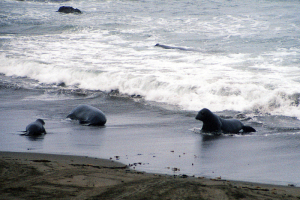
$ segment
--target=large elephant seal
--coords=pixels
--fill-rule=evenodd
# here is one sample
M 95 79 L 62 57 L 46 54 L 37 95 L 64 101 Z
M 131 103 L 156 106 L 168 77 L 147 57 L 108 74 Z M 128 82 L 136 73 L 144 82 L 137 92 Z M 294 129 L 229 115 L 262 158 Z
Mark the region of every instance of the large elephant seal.
M 73 7 L 69 6 L 61 6 L 58 10 L 57 12 L 65 13 L 69 14 L 67 13 L 74 13 L 81 14 L 82 12 L 78 9 L 76 8 L 75 10 Z
M 202 121 L 203 123 L 202 130 L 200 130 L 204 132 L 217 133 L 238 133 L 242 130 L 244 133 L 249 132 L 255 132 L 257 131 L 253 128 L 249 126 L 244 126 L 242 122 L 236 119 L 223 119 L 216 115 L 212 113 L 209 109 L 205 108 L 203 108 L 203 109 L 199 111 L 196 117 L 196 119 Z
M 25 135 L 30 136 L 36 136 L 44 134 L 46 134 L 45 128 L 44 127 L 45 123 L 44 120 L 40 119 L 35 120 L 37 121 L 31 123 L 26 126 L 26 128 Z
M 83 124 L 97 126 L 104 126 L 107 120 L 105 114 L 100 110 L 92 106 L 88 105 L 78 105 L 77 107 L 73 109 L 69 115 L 66 117 L 74 120 L 79 120 L 80 124 Z

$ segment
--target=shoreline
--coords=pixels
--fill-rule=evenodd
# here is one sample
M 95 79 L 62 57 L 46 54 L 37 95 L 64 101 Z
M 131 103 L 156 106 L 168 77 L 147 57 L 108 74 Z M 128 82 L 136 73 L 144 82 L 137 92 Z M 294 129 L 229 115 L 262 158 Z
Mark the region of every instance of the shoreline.
M 201 177 L 190 177 L 183 175 L 174 176 L 170 175 L 146 173 L 129 169 L 127 165 L 115 161 L 84 156 L 63 155 L 36 153 L 0 151 L 0 164 L 1 174 L 0 178 L 1 192 L 0 199 L 40 199 L 45 198 L 74 199 L 116 199 L 120 198 L 125 199 L 177 199 L 193 198 L 214 199 L 282 199 L 286 198 L 293 199 L 300 199 L 300 187 L 245 182 L 241 181 L 222 180 L 221 177 L 213 179 Z
M 41 88 L 26 90 L 17 90 L 8 88 L 1 90 L 1 115 L 3 119 L 0 123 L 1 151 L 28 152 L 37 152 L 72 155 L 78 155 L 109 159 L 111 157 L 115 160 L 126 164 L 143 163 L 135 166 L 137 170 L 171 175 L 182 173 L 192 176 L 202 176 L 213 178 L 220 176 L 224 179 L 284 185 L 293 184 L 300 187 L 299 177 L 300 171 L 296 169 L 300 164 L 298 149 L 299 133 L 294 131 L 277 130 L 277 127 L 296 126 L 300 121 L 289 121 L 290 118 L 284 120 L 280 118 L 275 120 L 265 118 L 260 120 L 262 124 L 255 126 L 257 132 L 252 135 L 233 137 L 204 137 L 196 131 L 203 124 L 195 119 L 196 113 L 187 111 L 168 110 L 156 105 L 150 105 L 145 102 L 136 102 L 131 99 L 99 95 L 94 98 L 90 96 L 77 97 L 69 94 L 60 96 L 60 89 L 53 88 L 53 93 L 49 93 L 46 89 Z M 98 127 L 82 126 L 76 121 L 65 120 L 67 115 L 78 104 L 88 104 L 101 109 L 107 116 L 108 121 L 105 127 Z M 39 118 L 44 119 L 47 135 L 36 138 L 20 136 L 19 131 L 25 130 L 26 125 Z M 222 114 L 234 117 L 236 113 L 229 111 Z M 173 172 L 173 167 L 181 170 Z M 275 123 L 274 127 L 269 125 Z M 115 159 L 117 155 L 120 159 Z M 282 124 L 278 125 L 279 120 Z

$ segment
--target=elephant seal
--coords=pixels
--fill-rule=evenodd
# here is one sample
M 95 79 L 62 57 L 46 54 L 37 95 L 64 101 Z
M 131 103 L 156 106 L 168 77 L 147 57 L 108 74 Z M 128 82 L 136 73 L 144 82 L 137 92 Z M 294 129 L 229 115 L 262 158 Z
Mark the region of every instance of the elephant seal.
M 45 124 L 44 120 L 40 119 L 35 120 L 37 121 L 31 123 L 26 126 L 26 131 L 24 131 L 26 136 L 36 136 L 44 134 L 46 134 L 46 133 L 45 129 L 43 125 L 45 125 Z
M 74 13 L 81 14 L 82 12 L 78 9 L 76 8 L 75 10 L 73 7 L 69 6 L 61 6 L 58 10 L 57 12 L 68 13 L 66 14 L 70 13 Z
M 219 133 L 223 132 L 224 133 L 239 133 L 242 129 L 243 133 L 250 132 L 255 132 L 257 131 L 253 128 L 249 126 L 244 126 L 242 122 L 236 119 L 223 119 L 216 115 L 212 113 L 209 109 L 205 108 L 203 108 L 203 109 L 199 111 L 196 117 L 197 120 L 199 120 L 203 122 L 202 131 L 204 132 Z
M 71 113 L 66 117 L 74 120 L 79 120 L 80 124 L 83 124 L 97 126 L 104 126 L 107 120 L 104 113 L 100 110 L 92 106 L 82 104 L 84 105 L 79 105 L 71 111 Z
M 192 50 L 181 47 L 173 47 L 161 44 L 158 43 L 154 46 L 159 47 L 160 47 L 164 49 L 176 49 L 186 51 L 192 51 Z
M 158 43 L 154 46 L 159 47 L 166 49 L 174 49 L 186 51 L 198 51 L 194 49 L 190 49 L 181 47 L 175 47 L 164 45 L 162 45 Z

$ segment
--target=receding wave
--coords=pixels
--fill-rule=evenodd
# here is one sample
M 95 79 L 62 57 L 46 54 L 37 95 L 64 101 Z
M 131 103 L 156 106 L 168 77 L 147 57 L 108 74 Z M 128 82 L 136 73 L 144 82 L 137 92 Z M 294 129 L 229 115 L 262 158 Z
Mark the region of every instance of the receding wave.
M 5 64 L 0 67 L 0 71 L 8 76 L 13 76 L 26 77 L 37 80 L 41 83 L 52 84 L 66 87 L 69 89 L 56 89 L 56 93 L 76 93 L 86 95 L 84 91 L 95 90 L 117 95 L 125 95 L 129 97 L 142 98 L 148 101 L 152 101 L 165 103 L 177 106 L 185 110 L 198 110 L 204 107 L 208 107 L 215 111 L 230 110 L 249 112 L 256 114 L 263 114 L 282 115 L 300 117 L 299 104 L 300 93 L 295 91 L 293 87 L 284 89 L 276 86 L 276 81 L 270 87 L 269 80 L 247 79 L 240 74 L 236 75 L 241 77 L 222 78 L 221 75 L 214 78 L 206 75 L 212 72 L 204 68 L 183 70 L 172 73 L 163 73 L 159 70 L 141 71 L 136 71 L 137 69 L 127 70 L 121 69 L 113 71 L 95 70 L 69 67 L 65 68 L 44 63 L 29 61 L 22 61 L 9 58 L 2 56 L 0 61 Z M 184 76 L 192 70 L 198 70 L 201 72 L 197 75 Z M 70 90 L 69 88 L 77 88 L 77 89 Z
M 207 11 L 199 1 L 192 5 L 186 2 L 178 2 L 154 1 L 150 7 L 154 8 L 161 7 L 163 10 L 149 9 L 143 6 L 145 2 L 125 1 L 74 1 L 74 6 L 85 11 L 83 15 L 62 15 L 57 12 L 58 3 L 14 2 L 8 1 L 3 3 L 1 18 L 6 27 L 1 37 L 0 72 L 8 76 L 26 77 L 39 83 L 52 85 L 54 89 L 67 95 L 67 90 L 54 87 L 63 83 L 65 88 L 86 91 L 101 91 L 114 95 L 141 98 L 147 101 L 164 103 L 186 110 L 198 111 L 205 106 L 213 111 L 231 110 L 241 111 L 255 115 L 280 115 L 300 118 L 299 97 L 299 56 L 298 21 L 292 16 L 297 14 L 297 9 L 285 11 L 280 18 L 269 18 L 277 15 L 273 9 L 256 11 L 250 2 L 239 5 L 243 12 L 237 15 L 234 11 L 227 13 L 227 9 L 235 11 L 231 4 L 224 4 L 219 15 Z M 184 5 L 191 10 L 187 12 L 180 5 Z M 161 49 L 154 45 L 158 43 L 163 44 Z M 15 11 L 14 3 L 20 4 Z M 173 13 L 182 13 L 179 17 Z

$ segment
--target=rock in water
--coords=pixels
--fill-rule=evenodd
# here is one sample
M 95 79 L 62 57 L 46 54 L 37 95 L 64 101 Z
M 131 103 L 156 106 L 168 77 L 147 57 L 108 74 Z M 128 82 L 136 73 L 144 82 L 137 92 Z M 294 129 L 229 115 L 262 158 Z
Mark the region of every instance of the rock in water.
M 73 7 L 69 6 L 61 6 L 58 10 L 57 12 L 68 13 L 76 13 L 81 14 L 82 12 L 78 9 L 76 8 L 75 10 Z

